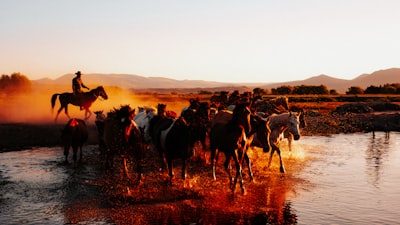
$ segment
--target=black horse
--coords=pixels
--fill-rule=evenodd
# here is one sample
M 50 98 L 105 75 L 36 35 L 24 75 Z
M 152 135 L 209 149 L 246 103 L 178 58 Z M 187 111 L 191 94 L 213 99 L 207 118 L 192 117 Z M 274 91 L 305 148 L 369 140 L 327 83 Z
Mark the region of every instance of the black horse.
M 104 99 L 108 99 L 108 97 L 102 85 L 88 92 L 76 94 L 70 93 L 65 92 L 67 93 L 58 94 L 60 93 L 53 94 L 51 100 L 51 104 L 52 110 L 54 109 L 57 98 L 59 96 L 60 107 L 57 112 L 55 119 L 56 122 L 60 113 L 63 109 L 65 110 L 65 114 L 70 118 L 69 114 L 68 113 L 68 104 L 72 104 L 73 105 L 78 106 L 82 109 L 85 109 L 85 120 L 86 120 L 90 117 L 92 113 L 91 114 L 90 108 L 94 101 L 100 96 Z
M 199 102 L 194 108 L 191 104 L 191 106 L 187 108 L 186 108 L 182 111 L 181 116 L 185 118 L 185 119 L 188 123 L 190 127 L 191 133 L 191 148 L 193 149 L 196 142 L 200 142 L 204 151 L 207 147 L 206 144 L 207 132 L 210 125 L 210 119 L 209 121 L 210 113 L 210 104 L 207 102 Z
M 80 161 L 82 158 L 82 148 L 83 144 L 87 141 L 88 137 L 88 131 L 86 125 L 86 124 L 83 120 L 74 118 L 69 120 L 62 131 L 61 138 L 63 145 L 64 148 L 65 162 L 68 163 L 68 160 L 69 150 L 71 146 L 73 150 L 73 159 L 75 163 L 77 160 L 77 153 L 79 148 L 80 150 Z
M 133 120 L 135 109 L 132 110 L 129 105 L 125 105 L 120 107 L 120 109 L 115 109 L 107 114 L 107 117 L 104 123 L 104 139 L 106 147 L 106 171 L 113 167 L 114 157 L 118 156 L 122 157 L 123 167 L 125 176 L 129 178 L 130 177 L 128 171 L 127 164 L 128 160 L 135 160 L 137 168 L 138 176 L 138 181 L 141 182 L 142 174 L 142 161 L 144 150 L 141 134 L 139 128 Z
M 186 164 L 187 160 L 191 157 L 192 153 L 191 148 L 191 132 L 190 128 L 188 124 L 183 117 L 179 117 L 173 121 L 173 123 L 166 129 L 161 131 L 160 138 L 159 143 L 160 141 L 159 151 L 161 156 L 165 157 L 167 163 L 166 167 L 168 168 L 169 180 L 172 184 L 173 172 L 173 160 L 178 159 L 182 159 L 182 179 L 186 179 Z

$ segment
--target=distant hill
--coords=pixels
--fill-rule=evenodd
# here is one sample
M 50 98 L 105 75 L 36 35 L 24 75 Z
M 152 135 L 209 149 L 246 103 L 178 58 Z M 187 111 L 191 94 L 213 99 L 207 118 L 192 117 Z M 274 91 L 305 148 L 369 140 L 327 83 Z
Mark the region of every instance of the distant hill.
M 327 75 L 322 75 L 314 76 L 308 79 L 288 82 L 275 83 L 262 86 L 262 88 L 267 88 L 269 89 L 279 87 L 283 85 L 297 86 L 300 85 L 320 85 L 322 84 L 328 87 L 328 89 L 333 89 L 340 93 L 345 93 L 349 87 L 353 86 L 357 86 L 365 89 L 369 86 L 373 85 L 377 86 L 386 84 L 387 83 L 400 83 L 400 68 L 392 68 L 388 69 L 376 71 L 370 74 L 363 74 L 351 80 L 342 79 L 331 77 Z
M 123 74 L 86 74 L 82 75 L 85 84 L 92 87 L 97 85 L 110 86 L 117 86 L 122 88 L 131 89 L 142 91 L 148 90 L 156 92 L 163 92 L 163 90 L 169 92 L 173 91 L 182 92 L 190 92 L 194 93 L 200 90 L 216 91 L 225 90 L 232 90 L 247 91 L 257 87 L 270 89 L 285 85 L 295 86 L 300 85 L 325 85 L 329 89 L 333 89 L 340 93 L 344 93 L 352 86 L 358 86 L 364 89 L 372 85 L 378 86 L 388 83 L 400 83 L 400 68 L 392 68 L 374 72 L 370 74 L 363 74 L 351 80 L 341 79 L 336 78 L 326 75 L 317 75 L 304 80 L 300 80 L 287 82 L 273 83 L 248 83 L 242 84 L 225 82 L 221 82 L 198 80 L 178 80 L 160 77 L 146 77 L 137 75 Z M 53 85 L 70 85 L 72 78 L 76 75 L 72 74 L 66 74 L 54 80 L 46 78 L 32 81 L 36 84 Z

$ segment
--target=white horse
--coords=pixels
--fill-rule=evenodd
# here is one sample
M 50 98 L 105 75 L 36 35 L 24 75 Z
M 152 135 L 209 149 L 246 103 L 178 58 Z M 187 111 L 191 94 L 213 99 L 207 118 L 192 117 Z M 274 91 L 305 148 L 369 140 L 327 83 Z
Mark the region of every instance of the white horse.
M 150 143 L 151 139 L 149 128 L 150 126 L 150 120 L 157 114 L 157 110 L 155 107 L 147 106 L 141 106 L 143 107 L 138 107 L 139 111 L 135 116 L 134 119 L 135 123 L 137 124 L 140 129 L 142 133 L 143 141 L 146 143 Z
M 300 116 L 298 113 L 288 112 L 290 113 L 274 114 L 265 119 L 269 121 L 269 127 L 271 132 L 269 137 L 271 148 L 270 158 L 269 159 L 268 166 L 269 168 L 272 161 L 273 155 L 275 151 L 278 153 L 280 162 L 280 172 L 283 173 L 285 172 L 281 156 L 281 151 L 279 147 L 279 143 L 283 138 L 283 134 L 286 130 L 290 132 L 293 136 L 294 140 L 300 140 L 299 117 Z

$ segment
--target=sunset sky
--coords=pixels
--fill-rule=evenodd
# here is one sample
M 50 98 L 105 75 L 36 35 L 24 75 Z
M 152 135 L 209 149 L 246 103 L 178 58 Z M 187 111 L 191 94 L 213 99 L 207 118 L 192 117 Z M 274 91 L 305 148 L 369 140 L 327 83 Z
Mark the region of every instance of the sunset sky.
M 0 73 L 9 75 L 14 72 L 20 72 L 32 80 L 47 77 L 54 79 L 68 73 L 75 73 L 78 69 L 84 73 L 101 73 L 134 74 L 151 77 L 165 77 L 181 80 L 187 79 L 232 82 L 275 82 L 305 79 L 315 75 L 324 74 L 339 78 L 352 79 L 364 73 L 371 73 L 377 70 L 395 67 L 400 67 L 400 1 L 396 0 L 253 0 L 249 1 L 235 0 L 224 1 L 212 0 L 193 1 L 189 0 L 128 0 L 124 1 L 96 0 L 0 0 Z

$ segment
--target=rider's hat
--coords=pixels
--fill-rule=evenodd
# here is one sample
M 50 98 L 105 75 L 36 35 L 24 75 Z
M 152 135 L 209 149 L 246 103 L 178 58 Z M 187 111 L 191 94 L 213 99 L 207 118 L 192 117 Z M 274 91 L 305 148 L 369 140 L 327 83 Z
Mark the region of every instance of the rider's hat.
M 79 76 L 81 75 L 81 72 L 79 71 L 78 70 L 75 74 Z

